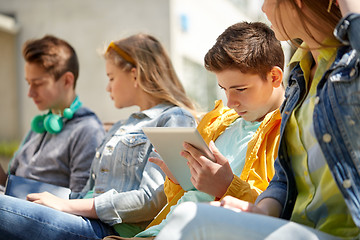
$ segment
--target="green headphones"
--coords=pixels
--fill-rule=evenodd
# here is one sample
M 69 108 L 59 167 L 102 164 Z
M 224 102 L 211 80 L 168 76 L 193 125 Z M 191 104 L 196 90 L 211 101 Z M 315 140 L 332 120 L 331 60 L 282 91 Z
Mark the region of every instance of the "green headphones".
M 72 119 L 74 114 L 82 105 L 81 101 L 79 99 L 77 95 L 75 99 L 73 102 L 70 106 L 69 108 L 65 108 L 63 113 L 63 117 L 59 115 L 56 115 L 52 114 L 51 109 L 47 114 L 41 115 L 39 115 L 35 116 L 31 123 L 31 128 L 34 132 L 39 133 L 48 132 L 51 134 L 55 134 L 60 133 L 63 127 L 63 118 L 70 119 Z

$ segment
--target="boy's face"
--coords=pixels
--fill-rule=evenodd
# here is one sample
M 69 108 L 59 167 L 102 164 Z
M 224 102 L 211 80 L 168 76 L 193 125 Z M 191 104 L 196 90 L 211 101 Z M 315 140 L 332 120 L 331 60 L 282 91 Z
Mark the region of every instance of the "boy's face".
M 28 95 L 34 102 L 40 111 L 42 111 L 50 109 L 54 110 L 58 110 L 62 108 L 62 104 L 63 98 L 65 94 L 65 90 L 62 78 L 55 82 L 55 78 L 49 74 L 41 67 L 35 63 L 31 63 L 25 62 L 25 78 L 29 86 Z
M 217 75 L 218 84 L 225 92 L 228 101 L 227 106 L 233 109 L 246 121 L 262 121 L 266 114 L 272 111 L 274 105 L 273 92 L 273 85 L 271 78 L 265 81 L 258 74 L 245 74 L 236 69 L 228 69 L 223 71 L 214 73 Z

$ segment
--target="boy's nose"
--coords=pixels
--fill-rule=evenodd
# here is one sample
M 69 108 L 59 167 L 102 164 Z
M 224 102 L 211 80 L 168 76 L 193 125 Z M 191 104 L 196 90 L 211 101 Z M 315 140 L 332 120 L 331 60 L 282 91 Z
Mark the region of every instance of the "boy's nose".
M 28 93 L 28 97 L 32 98 L 35 97 L 36 94 L 35 93 L 34 89 L 30 86 L 29 85 Z
M 232 109 L 233 109 L 239 105 L 240 104 L 231 101 L 230 102 L 228 98 L 227 106 Z
M 227 98 L 227 106 L 232 109 L 235 107 L 239 106 L 240 103 L 239 102 L 236 98 L 232 97 L 232 95 L 230 94 L 226 94 Z

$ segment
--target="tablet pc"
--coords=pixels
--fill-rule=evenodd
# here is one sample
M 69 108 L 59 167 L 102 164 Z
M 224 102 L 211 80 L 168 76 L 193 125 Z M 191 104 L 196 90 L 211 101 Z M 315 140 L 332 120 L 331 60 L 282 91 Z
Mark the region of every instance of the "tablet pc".
M 183 149 L 183 143 L 187 142 L 202 151 L 206 157 L 210 159 L 214 159 L 213 155 L 197 129 L 192 127 L 142 127 L 143 131 L 153 145 L 156 150 L 159 154 L 183 189 L 187 191 L 195 188 L 191 182 L 191 175 L 189 167 L 187 165 L 187 159 L 183 158 L 180 153 Z
M 31 193 L 40 193 L 46 191 L 52 194 L 64 199 L 68 199 L 71 192 L 69 188 L 58 186 L 42 182 L 13 175 L 10 174 L 7 179 L 5 190 L 5 195 L 7 195 L 26 200 L 26 196 Z

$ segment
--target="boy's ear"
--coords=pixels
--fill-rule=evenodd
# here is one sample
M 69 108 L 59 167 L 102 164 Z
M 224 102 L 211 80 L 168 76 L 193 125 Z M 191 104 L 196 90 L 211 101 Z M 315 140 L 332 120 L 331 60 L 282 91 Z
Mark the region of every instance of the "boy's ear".
M 64 77 L 64 86 L 68 87 L 73 88 L 74 84 L 75 78 L 73 74 L 74 73 L 69 72 L 65 72 L 62 77 L 63 79 Z
M 283 78 L 283 72 L 281 68 L 276 66 L 271 69 L 269 75 L 268 73 L 268 78 L 270 78 L 273 85 L 273 87 L 275 87 L 276 88 L 281 86 Z

